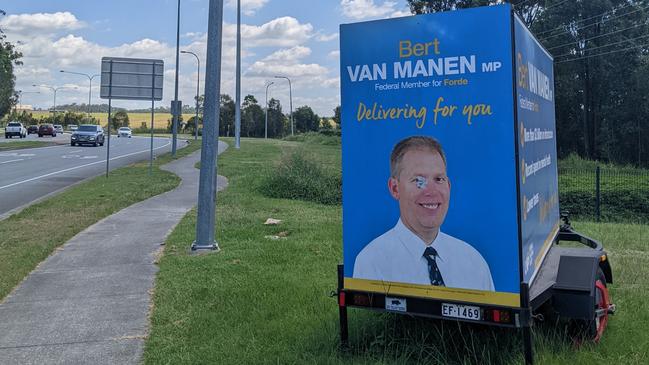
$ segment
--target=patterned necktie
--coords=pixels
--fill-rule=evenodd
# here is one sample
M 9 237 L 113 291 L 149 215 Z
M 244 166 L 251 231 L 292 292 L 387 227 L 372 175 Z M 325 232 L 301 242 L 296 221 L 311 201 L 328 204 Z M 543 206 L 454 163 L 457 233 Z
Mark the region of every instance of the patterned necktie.
M 427 247 L 424 252 L 423 257 L 427 260 L 428 264 L 429 275 L 432 286 L 445 286 L 443 279 L 436 262 L 436 256 L 438 256 L 437 251 L 431 247 Z

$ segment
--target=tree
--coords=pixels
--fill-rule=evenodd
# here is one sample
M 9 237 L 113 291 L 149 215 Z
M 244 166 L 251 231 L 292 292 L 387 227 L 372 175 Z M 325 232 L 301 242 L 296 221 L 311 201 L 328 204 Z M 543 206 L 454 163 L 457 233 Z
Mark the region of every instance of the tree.
M 280 138 L 284 136 L 287 128 L 287 117 L 283 114 L 281 105 L 279 100 L 272 98 L 269 100 L 268 111 L 268 138 Z
M 339 105 L 334 108 L 334 115 L 332 119 L 337 126 L 338 129 L 342 128 L 341 127 L 341 109 L 340 105 Z
M 294 111 L 293 116 L 294 121 L 295 125 L 295 133 L 302 133 L 310 131 L 317 131 L 319 127 L 320 121 L 320 117 L 316 114 L 313 111 L 309 106 L 301 106 Z
M 111 127 L 116 130 L 120 128 L 121 127 L 128 127 L 130 123 L 129 122 L 129 117 L 126 111 L 120 110 L 111 116 Z
M 221 136 L 230 136 L 230 134 L 234 134 L 235 104 L 234 101 L 229 95 L 225 94 L 220 94 L 220 107 L 219 134 Z
M 264 137 L 264 111 L 258 103 L 253 95 L 245 95 L 241 111 L 241 135 L 248 137 Z
M 17 102 L 17 95 L 14 89 L 15 87 L 15 83 L 14 66 L 22 65 L 22 61 L 18 60 L 22 57 L 21 53 L 16 51 L 14 45 L 5 40 L 6 36 L 0 28 L 0 119 L 6 115 Z M 4 16 L 6 13 L 2 10 L 0 10 L 0 16 Z
M 649 110 L 646 84 L 648 49 L 646 38 L 649 34 L 649 18 L 646 9 L 649 4 L 647 0 L 517 0 L 512 2 L 516 11 L 542 44 L 554 56 L 555 106 L 556 114 L 557 146 L 559 157 L 564 157 L 571 153 L 577 153 L 586 158 L 610 162 L 648 164 L 649 156 L 643 155 L 643 147 L 649 140 L 642 111 Z M 491 5 L 495 1 L 469 0 L 408 0 L 412 13 L 421 13 L 456 9 L 481 5 Z
M 183 130 L 186 133 L 195 134 L 196 122 L 196 117 L 194 114 L 185 124 Z M 203 121 L 203 119 L 199 116 L 198 118 L 199 134 L 201 134 L 201 132 L 199 132 L 203 129 L 201 128 Z

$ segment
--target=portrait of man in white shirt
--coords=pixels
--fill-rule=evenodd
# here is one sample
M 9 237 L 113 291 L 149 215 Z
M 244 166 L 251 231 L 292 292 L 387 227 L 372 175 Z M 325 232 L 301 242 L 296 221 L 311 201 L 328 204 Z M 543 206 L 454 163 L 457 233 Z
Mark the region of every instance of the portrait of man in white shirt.
M 447 175 L 446 157 L 440 143 L 433 138 L 425 136 L 412 136 L 401 141 L 393 148 L 390 159 L 390 176 L 388 180 L 388 189 L 391 196 L 398 201 L 400 217 L 395 226 L 366 245 L 356 258 L 352 278 L 384 281 L 489 291 L 495 290 L 491 272 L 487 263 L 480 253 L 471 245 L 440 231 L 448 210 L 450 201 L 451 183 Z

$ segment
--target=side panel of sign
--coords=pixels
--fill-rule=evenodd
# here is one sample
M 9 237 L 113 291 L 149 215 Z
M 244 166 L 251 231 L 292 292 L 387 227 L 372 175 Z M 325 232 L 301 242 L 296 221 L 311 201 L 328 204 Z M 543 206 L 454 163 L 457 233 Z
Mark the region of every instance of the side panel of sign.
M 519 176 L 521 207 L 522 259 L 524 281 L 529 282 L 533 279 L 558 230 L 559 220 L 556 139 L 553 66 L 553 61 L 550 55 L 542 48 L 522 22 L 516 16 L 515 25 L 516 90 L 519 160 Z
M 138 100 L 161 100 L 163 95 L 163 87 L 164 65 L 162 60 L 107 57 L 102 57 L 101 74 L 100 98 L 107 99 Z
M 506 5 L 345 25 L 341 26 L 341 55 L 343 187 L 343 248 L 346 289 L 512 306 L 519 306 L 519 263 L 516 190 L 514 112 L 511 102 L 513 93 L 510 7 Z M 391 156 L 397 143 L 404 147 L 391 175 Z M 431 137 L 439 142 L 445 155 L 445 162 L 428 138 L 407 139 L 414 136 Z

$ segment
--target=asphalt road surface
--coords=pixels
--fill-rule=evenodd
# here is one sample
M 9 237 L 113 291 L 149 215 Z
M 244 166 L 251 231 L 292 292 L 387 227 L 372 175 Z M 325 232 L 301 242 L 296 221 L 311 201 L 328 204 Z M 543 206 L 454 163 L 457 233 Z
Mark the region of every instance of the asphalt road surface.
M 81 146 L 72 147 L 69 143 L 70 134 L 55 137 L 57 142 L 66 144 L 48 147 L 14 150 L 4 152 L 0 151 L 0 219 L 4 218 L 13 211 L 27 204 L 52 194 L 89 177 L 100 175 L 106 171 L 107 143 L 103 147 Z M 149 159 L 150 153 L 150 137 L 119 138 L 111 135 L 110 144 L 110 157 L 109 164 L 110 170 L 136 162 Z M 154 138 L 154 156 L 171 151 L 171 139 L 165 138 Z M 50 141 L 51 137 L 39 138 L 33 134 L 26 140 L 35 140 Z M 178 147 L 184 146 L 185 141 L 178 141 Z

